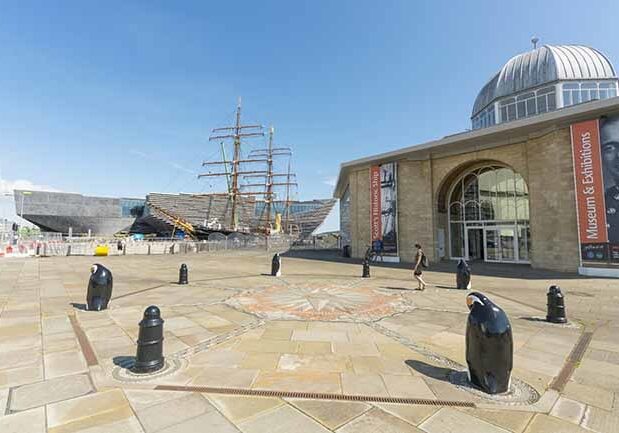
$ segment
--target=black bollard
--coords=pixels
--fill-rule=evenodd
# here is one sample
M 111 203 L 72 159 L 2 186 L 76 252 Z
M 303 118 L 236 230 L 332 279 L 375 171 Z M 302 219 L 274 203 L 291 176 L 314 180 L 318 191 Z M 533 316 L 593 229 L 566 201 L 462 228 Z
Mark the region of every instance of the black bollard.
M 546 321 L 554 323 L 567 323 L 565 307 L 564 301 L 564 297 L 559 286 L 553 285 L 549 287 L 547 295 L 547 312 Z
M 144 312 L 143 318 L 139 324 L 139 334 L 137 344 L 137 351 L 135 363 L 131 370 L 135 373 L 140 374 L 151 373 L 159 370 L 164 366 L 163 345 L 163 325 L 164 321 L 161 317 L 159 308 L 156 306 L 149 306 Z
M 511 324 L 505 312 L 481 293 L 472 292 L 467 295 L 466 301 L 470 312 L 468 318 L 466 332 L 466 356 L 469 372 L 470 381 L 485 392 L 491 394 L 508 392 L 511 372 L 513 365 L 513 341 Z
M 367 258 L 363 260 L 362 267 L 363 265 L 362 274 L 362 278 L 370 278 L 370 266 L 369 261 Z
M 274 276 L 281 276 L 281 257 L 279 253 L 277 253 L 273 256 L 272 261 L 271 275 Z
M 91 275 L 89 281 L 87 292 L 87 310 L 92 311 L 99 311 L 107 309 L 112 294 L 113 284 L 113 278 L 110 270 L 99 264 L 94 264 L 91 268 Z
M 183 263 L 180 267 L 179 272 L 179 283 L 177 284 L 188 284 L 188 270 L 187 265 Z
M 470 290 L 470 285 L 471 273 L 470 268 L 467 263 L 464 259 L 460 259 L 457 266 L 456 283 L 456 288 L 464 290 Z

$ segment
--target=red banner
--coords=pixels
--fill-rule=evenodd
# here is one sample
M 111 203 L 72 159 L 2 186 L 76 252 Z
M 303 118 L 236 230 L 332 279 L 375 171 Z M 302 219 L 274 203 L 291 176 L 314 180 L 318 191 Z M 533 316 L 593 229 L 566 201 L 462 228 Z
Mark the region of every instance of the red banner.
M 371 241 L 382 240 L 381 203 L 381 183 L 380 166 L 372 166 L 370 169 L 370 217 Z
M 578 222 L 581 244 L 596 244 L 608 242 L 606 219 L 606 212 L 604 200 L 604 188 L 601 165 L 601 158 L 599 128 L 599 121 L 596 119 L 571 125 L 572 145 L 575 176 L 576 195 L 578 214 Z

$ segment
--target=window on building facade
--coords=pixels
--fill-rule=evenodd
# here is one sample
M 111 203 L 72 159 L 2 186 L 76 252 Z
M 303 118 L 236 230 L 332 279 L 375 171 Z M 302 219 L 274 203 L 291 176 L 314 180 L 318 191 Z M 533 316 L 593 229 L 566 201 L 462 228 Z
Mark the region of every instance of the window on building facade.
M 492 104 L 486 108 L 474 117 L 472 123 L 473 129 L 479 129 L 489 127 L 496 124 L 495 117 L 495 109 L 494 104 Z
M 556 110 L 556 93 L 554 85 L 536 90 L 524 93 L 515 97 L 510 97 L 499 102 L 500 112 L 500 123 L 516 120 L 547 112 Z
M 582 103 L 598 99 L 606 99 L 618 96 L 617 95 L 617 84 L 614 82 L 607 82 L 588 81 L 584 82 L 570 82 L 562 84 L 563 106 L 565 107 Z
M 470 172 L 461 177 L 454 185 L 449 198 L 448 217 L 448 225 L 450 233 L 451 258 L 458 258 L 466 256 L 470 230 L 482 231 L 488 244 L 483 247 L 490 248 L 492 243 L 488 239 L 503 230 L 509 231 L 513 239 L 498 249 L 505 252 L 499 259 L 505 261 L 528 261 L 531 244 L 529 238 L 529 199 L 527 186 L 522 176 L 507 167 L 493 166 L 486 166 Z M 496 261 L 489 254 L 487 260 Z

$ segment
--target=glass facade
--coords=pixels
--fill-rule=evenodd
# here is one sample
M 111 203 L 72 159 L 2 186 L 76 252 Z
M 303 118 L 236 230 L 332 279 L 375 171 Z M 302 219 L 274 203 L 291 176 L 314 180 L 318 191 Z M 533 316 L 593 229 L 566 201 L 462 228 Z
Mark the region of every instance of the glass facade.
M 495 103 L 491 104 L 479 114 L 473 118 L 473 129 L 477 129 L 484 128 L 494 125 L 496 122 L 495 107 Z
M 141 217 L 144 215 L 145 199 L 128 199 L 122 198 L 118 200 L 120 201 L 121 213 L 122 217 Z
M 324 202 L 320 201 L 313 201 L 311 202 L 291 202 L 289 208 L 290 214 L 294 215 L 307 212 L 313 210 L 317 209 L 324 206 Z M 271 209 L 273 213 L 278 213 L 283 214 L 285 210 L 285 203 L 281 202 L 274 202 Z M 255 216 L 261 216 L 265 209 L 266 203 L 262 202 L 257 202 L 255 206 Z
M 560 108 L 596 100 L 606 99 L 619 96 L 617 81 L 600 81 L 588 80 L 586 81 L 562 81 L 554 85 L 544 87 L 534 90 L 528 90 L 520 94 L 501 99 L 496 102 L 490 104 L 472 119 L 472 125 L 473 129 L 485 128 L 493 125 L 521 119 L 548 112 L 554 111 Z M 495 109 L 498 104 L 498 114 L 495 114 Z M 559 94 L 563 97 L 558 98 Z
M 502 123 L 524 118 L 543 113 L 556 110 L 557 107 L 556 92 L 555 86 L 548 86 L 534 91 L 528 91 L 516 96 L 507 98 L 499 101 L 499 123 Z
M 496 166 L 486 166 L 464 174 L 454 185 L 450 195 L 448 212 L 450 239 L 450 254 L 452 258 L 482 259 L 487 261 L 528 262 L 530 249 L 529 222 L 529 202 L 528 191 L 525 181 L 520 175 L 509 168 Z
M 563 107 L 578 104 L 598 99 L 606 99 L 618 96 L 617 95 L 617 85 L 616 81 L 586 81 L 582 82 L 564 82 L 562 85 Z

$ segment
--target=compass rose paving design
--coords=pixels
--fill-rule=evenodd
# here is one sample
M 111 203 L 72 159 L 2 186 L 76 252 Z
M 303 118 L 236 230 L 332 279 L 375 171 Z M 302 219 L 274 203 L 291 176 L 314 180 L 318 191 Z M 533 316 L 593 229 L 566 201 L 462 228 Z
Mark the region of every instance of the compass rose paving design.
M 311 287 L 299 284 L 291 284 L 287 286 L 272 286 L 260 291 L 245 291 L 231 297 L 225 302 L 230 306 L 269 320 L 306 320 L 360 322 L 374 321 L 398 313 L 414 310 L 414 304 L 402 294 L 374 288 L 360 287 L 322 283 Z

